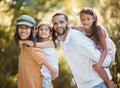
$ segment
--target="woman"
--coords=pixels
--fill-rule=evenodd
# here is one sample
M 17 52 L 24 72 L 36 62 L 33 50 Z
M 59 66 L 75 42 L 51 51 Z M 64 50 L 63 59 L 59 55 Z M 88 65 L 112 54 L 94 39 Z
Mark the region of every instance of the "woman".
M 19 66 L 18 71 L 19 69 L 18 76 L 19 74 L 18 83 L 18 88 L 42 88 L 42 75 L 40 71 L 38 70 L 40 69 L 42 64 L 46 66 L 50 71 L 51 74 L 54 80 L 55 77 L 56 79 L 57 73 L 54 67 L 52 67 L 52 65 L 48 63 L 47 59 L 46 58 L 41 51 L 40 48 L 30 47 L 23 44 L 24 43 L 18 40 L 30 40 L 34 42 L 35 44 L 35 38 L 33 36 L 33 30 L 36 23 L 34 19 L 31 17 L 27 15 L 20 15 L 22 16 L 18 17 L 17 22 L 17 26 L 15 34 L 15 42 L 20 46 L 21 50 L 19 58 Z M 52 88 L 52 86 L 50 87 Z

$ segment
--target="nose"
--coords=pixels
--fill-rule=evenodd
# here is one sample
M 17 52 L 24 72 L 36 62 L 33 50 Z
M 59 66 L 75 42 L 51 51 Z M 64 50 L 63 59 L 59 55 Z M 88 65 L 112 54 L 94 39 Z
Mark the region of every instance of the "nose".
M 58 28 L 61 27 L 61 24 L 58 24 Z
M 22 31 L 25 32 L 26 30 L 24 27 Z
M 89 21 L 86 20 L 83 22 L 87 23 Z

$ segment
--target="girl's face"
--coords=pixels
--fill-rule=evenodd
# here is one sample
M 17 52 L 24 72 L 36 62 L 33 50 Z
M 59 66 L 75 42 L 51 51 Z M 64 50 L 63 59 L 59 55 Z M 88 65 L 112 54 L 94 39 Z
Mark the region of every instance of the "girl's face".
M 45 39 L 49 39 L 50 35 L 50 28 L 46 25 L 42 25 L 39 29 L 39 33 L 38 33 L 40 37 L 40 38 Z
M 26 25 L 19 25 L 18 28 L 18 33 L 20 37 L 22 40 L 29 39 L 29 38 L 31 31 L 31 27 L 30 27 Z
M 84 28 L 89 29 L 91 29 L 92 25 L 95 20 L 95 18 L 91 15 L 85 13 L 81 13 L 80 15 L 80 19 L 81 23 L 82 24 Z

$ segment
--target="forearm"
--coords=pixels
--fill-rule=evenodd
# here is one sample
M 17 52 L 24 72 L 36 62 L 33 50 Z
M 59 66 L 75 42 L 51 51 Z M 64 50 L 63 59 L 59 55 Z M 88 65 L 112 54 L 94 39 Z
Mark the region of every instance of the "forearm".
M 43 64 L 44 66 L 48 68 L 51 73 L 56 73 L 58 71 L 47 61 L 46 60 Z
M 26 40 L 22 42 L 26 45 L 29 45 L 31 47 L 44 48 L 49 48 L 54 47 L 54 45 L 52 41 L 39 42 L 34 43 L 33 41 Z
M 108 51 L 106 50 L 108 49 L 104 49 L 103 51 L 102 49 L 101 56 L 99 62 L 101 64 L 101 66 L 104 61 L 106 57 Z
M 44 42 L 38 42 L 36 43 L 36 47 L 41 48 L 49 48 L 54 47 L 54 44 L 50 41 L 46 41 Z
M 28 40 L 24 40 L 23 42 L 26 46 L 27 45 L 31 47 L 34 47 L 35 45 L 33 41 Z
M 47 61 L 46 61 L 42 64 L 47 67 L 51 74 L 53 80 L 58 76 L 58 72 L 57 69 L 56 69 Z

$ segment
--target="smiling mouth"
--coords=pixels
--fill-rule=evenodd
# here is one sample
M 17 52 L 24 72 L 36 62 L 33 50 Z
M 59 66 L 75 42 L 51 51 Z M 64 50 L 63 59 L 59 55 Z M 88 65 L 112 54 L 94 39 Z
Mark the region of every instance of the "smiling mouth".
M 84 26 L 87 26 L 89 24 L 84 24 Z
M 22 36 L 23 36 L 27 35 L 24 33 L 19 34 Z

